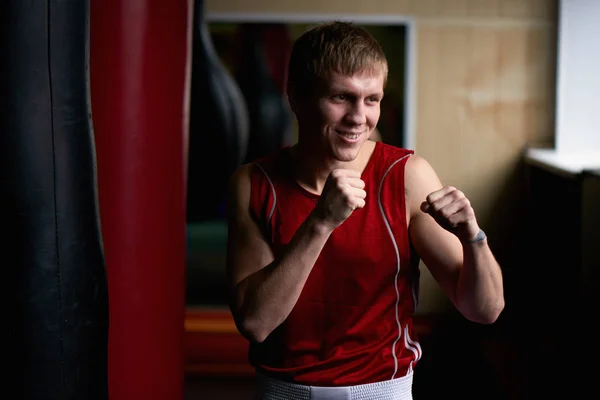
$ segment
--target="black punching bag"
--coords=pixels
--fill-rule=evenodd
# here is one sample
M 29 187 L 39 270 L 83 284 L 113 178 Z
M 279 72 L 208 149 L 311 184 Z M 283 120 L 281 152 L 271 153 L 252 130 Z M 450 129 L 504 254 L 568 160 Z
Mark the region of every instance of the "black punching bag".
M 269 154 L 291 143 L 293 132 L 293 119 L 291 110 L 283 93 L 275 80 L 269 67 L 265 45 L 265 32 L 268 32 L 269 25 L 250 23 L 244 23 L 240 29 L 241 50 L 239 54 L 240 60 L 237 64 L 238 68 L 236 75 L 236 79 L 247 103 L 250 123 L 250 133 L 246 161 L 250 162 L 258 158 Z
M 107 346 L 108 322 L 107 285 L 97 203 L 94 141 L 91 124 L 88 79 L 88 2 L 84 0 L 70 1 L 41 1 L 5 0 L 0 3 L 1 26 L 0 51 L 3 59 L 0 65 L 0 227 L 2 231 L 0 250 L 2 261 L 4 292 L 8 294 L 5 306 L 9 314 L 4 324 L 6 352 L 2 362 L 10 372 L 2 387 L 5 398 L 18 399 L 86 400 L 107 399 Z
M 234 79 L 223 64 L 214 48 L 205 18 L 203 0 L 196 0 L 194 8 L 192 64 L 189 142 L 187 200 L 187 222 L 197 222 L 210 219 L 219 219 L 224 217 L 224 205 L 228 180 L 233 171 L 244 161 L 249 133 L 249 125 L 246 105 L 242 94 Z

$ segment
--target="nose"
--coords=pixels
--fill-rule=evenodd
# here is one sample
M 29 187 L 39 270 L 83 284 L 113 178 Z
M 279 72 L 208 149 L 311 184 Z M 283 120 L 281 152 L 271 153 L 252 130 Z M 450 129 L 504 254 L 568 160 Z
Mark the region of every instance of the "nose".
M 349 108 L 345 116 L 345 121 L 350 124 L 355 125 L 360 125 L 365 124 L 367 120 L 366 115 L 366 106 L 362 102 L 358 101 L 352 103 Z

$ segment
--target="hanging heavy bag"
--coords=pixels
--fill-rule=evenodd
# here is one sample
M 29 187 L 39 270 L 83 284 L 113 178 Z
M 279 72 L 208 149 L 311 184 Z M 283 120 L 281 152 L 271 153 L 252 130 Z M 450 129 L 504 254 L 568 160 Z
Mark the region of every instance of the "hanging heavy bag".
M 107 356 L 108 322 L 107 283 L 98 215 L 94 143 L 89 112 L 88 57 L 88 2 L 83 0 L 66 2 L 5 0 L 0 3 L 1 26 L 0 51 L 2 55 L 0 66 L 0 226 L 3 233 L 0 242 L 8 318 L 5 322 L 7 352 L 3 360 L 10 372 L 1 390 L 13 399 L 91 400 L 107 398 Z
M 249 125 L 246 102 L 237 84 L 219 57 L 212 42 L 205 17 L 203 0 L 196 0 L 194 10 L 193 37 L 193 54 L 191 84 L 191 91 L 187 199 L 187 220 L 191 223 L 224 218 L 225 214 L 224 208 L 228 181 L 232 173 L 245 159 L 249 133 Z
M 92 110 L 97 149 L 99 203 L 109 286 L 110 322 L 108 354 L 109 378 L 110 400 L 147 400 L 184 399 L 184 372 L 185 256 L 185 150 L 189 93 L 189 62 L 191 3 L 187 1 L 115 0 L 93 0 L 91 4 L 90 67 Z
M 265 36 L 272 27 L 268 25 L 252 23 L 241 24 L 240 31 L 241 48 L 236 79 L 244 96 L 248 109 L 250 128 L 246 158 L 246 162 L 250 162 L 267 155 L 293 142 L 293 115 L 285 97 L 274 78 L 268 61 Z

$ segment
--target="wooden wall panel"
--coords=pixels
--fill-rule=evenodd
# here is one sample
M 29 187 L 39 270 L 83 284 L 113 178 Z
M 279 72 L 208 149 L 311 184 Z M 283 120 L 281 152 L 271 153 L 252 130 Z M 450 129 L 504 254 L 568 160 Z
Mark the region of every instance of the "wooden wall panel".
M 306 0 L 302 1 L 292 0 L 254 0 L 250 1 L 230 0 L 205 0 L 208 12 L 229 12 L 242 13 L 247 12 L 258 13 L 301 13 L 386 14 L 390 13 L 415 17 L 445 16 L 464 17 L 497 17 L 536 20 L 554 21 L 556 17 L 556 0 L 373 0 L 369 1 L 359 0 Z
M 468 16 L 473 17 L 498 17 L 502 0 L 468 0 L 468 6 L 467 8 Z
M 532 143 L 551 143 L 553 136 L 553 99 L 551 35 L 538 28 L 516 27 L 509 29 L 426 25 L 418 29 L 418 58 L 417 147 L 418 153 L 428 159 L 438 171 L 443 182 L 455 185 L 470 193 L 473 201 L 483 207 L 497 194 L 489 185 L 489 179 L 497 176 L 508 166 L 519 161 L 524 147 Z
M 544 20 L 555 21 L 557 16 L 557 2 L 552 0 L 501 0 L 499 3 L 499 16 L 508 17 L 542 19 Z

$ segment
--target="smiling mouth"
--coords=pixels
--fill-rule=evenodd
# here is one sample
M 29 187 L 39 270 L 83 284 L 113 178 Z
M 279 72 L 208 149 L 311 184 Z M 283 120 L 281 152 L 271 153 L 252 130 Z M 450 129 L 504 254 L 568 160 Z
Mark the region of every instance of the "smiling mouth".
M 336 133 L 341 136 L 347 139 L 352 140 L 358 139 L 361 134 L 362 133 L 357 133 L 347 132 L 336 130 Z

